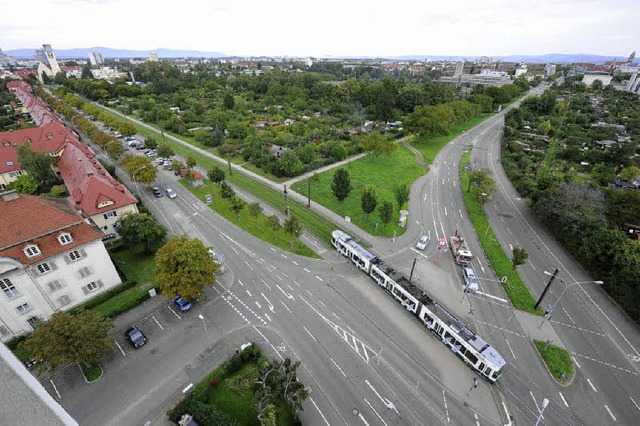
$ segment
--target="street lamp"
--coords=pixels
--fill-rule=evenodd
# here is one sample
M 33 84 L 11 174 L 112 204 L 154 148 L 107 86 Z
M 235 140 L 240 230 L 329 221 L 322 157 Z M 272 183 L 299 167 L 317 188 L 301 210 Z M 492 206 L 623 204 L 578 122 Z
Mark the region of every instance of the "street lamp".
M 567 290 L 569 288 L 575 285 L 592 284 L 602 285 L 604 281 L 588 281 L 574 282 L 569 284 L 562 278 L 558 277 L 565 285 L 565 287 L 555 302 L 545 314 L 546 318 L 550 318 L 556 306 L 561 299 L 564 294 Z M 552 276 L 556 275 L 546 271 L 543 271 L 545 275 Z
M 538 426 L 539 423 L 543 417 L 543 413 L 545 409 L 548 405 L 549 404 L 549 400 L 546 398 L 544 398 L 542 403 L 542 407 L 540 410 L 539 417 L 538 417 L 534 426 Z
M 284 185 L 284 190 L 283 190 L 285 205 L 285 216 L 288 217 L 288 213 L 287 196 L 288 194 L 286 185 Z
M 198 317 L 202 320 L 205 332 L 206 335 L 209 342 L 210 344 L 211 342 L 211 338 L 208 332 L 208 331 L 205 320 L 204 316 L 201 314 L 199 314 Z

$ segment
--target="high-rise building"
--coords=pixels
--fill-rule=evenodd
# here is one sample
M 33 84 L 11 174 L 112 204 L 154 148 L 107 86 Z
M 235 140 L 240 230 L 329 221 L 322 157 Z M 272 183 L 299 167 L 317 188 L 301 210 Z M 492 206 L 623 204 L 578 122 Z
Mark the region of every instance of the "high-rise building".
M 43 44 L 43 49 L 36 50 L 36 59 L 39 63 L 37 71 L 37 76 L 38 80 L 42 83 L 43 82 L 42 77 L 43 72 L 47 77 L 52 78 L 58 73 L 62 71 L 58 63 L 52 48 L 50 44 Z
M 159 58 L 157 52 L 150 52 L 149 55 L 149 61 L 158 62 L 159 62 Z
M 105 63 L 102 55 L 98 52 L 90 51 L 88 54 L 89 60 L 91 65 L 94 66 L 99 66 Z

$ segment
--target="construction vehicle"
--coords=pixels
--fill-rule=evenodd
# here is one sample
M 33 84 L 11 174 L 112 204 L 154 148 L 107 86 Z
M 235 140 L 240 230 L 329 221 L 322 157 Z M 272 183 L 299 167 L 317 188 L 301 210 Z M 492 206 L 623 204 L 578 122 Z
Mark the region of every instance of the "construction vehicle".
M 467 247 L 464 239 L 460 235 L 459 230 L 456 230 L 455 235 L 450 237 L 450 246 L 453 253 L 455 262 L 461 265 L 470 265 L 473 258 L 472 254 Z

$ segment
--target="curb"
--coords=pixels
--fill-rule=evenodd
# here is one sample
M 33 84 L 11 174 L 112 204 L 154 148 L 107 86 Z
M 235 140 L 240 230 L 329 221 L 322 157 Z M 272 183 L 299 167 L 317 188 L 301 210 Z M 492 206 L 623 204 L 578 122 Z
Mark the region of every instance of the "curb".
M 78 364 L 77 364 L 80 370 L 85 383 L 90 384 L 94 383 L 100 379 L 104 374 L 104 370 L 100 364 L 101 363 L 97 363 L 97 364 L 100 368 L 100 374 L 95 380 L 89 381 L 85 375 L 83 370 L 81 366 Z
M 571 385 L 574 380 L 576 376 L 576 372 L 575 365 L 572 360 L 572 365 L 574 365 L 574 370 L 572 375 L 566 383 L 562 383 L 560 382 L 554 377 L 539 351 L 534 342 L 533 339 L 529 339 L 532 344 L 536 354 L 542 362 L 542 363 L 549 374 L 550 377 L 559 385 L 566 388 L 567 387 Z

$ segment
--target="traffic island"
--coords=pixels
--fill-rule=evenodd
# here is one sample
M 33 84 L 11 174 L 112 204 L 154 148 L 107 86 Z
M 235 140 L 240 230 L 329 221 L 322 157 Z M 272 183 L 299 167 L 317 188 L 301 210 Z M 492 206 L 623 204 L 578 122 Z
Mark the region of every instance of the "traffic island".
M 101 378 L 103 374 L 103 370 L 97 361 L 96 363 L 85 365 L 78 364 L 81 370 L 85 382 L 89 384 L 94 382 Z
M 574 377 L 574 368 L 573 363 L 568 351 L 564 349 L 544 341 L 536 340 L 532 340 L 537 350 L 551 375 L 558 384 L 565 386 L 571 383 Z

